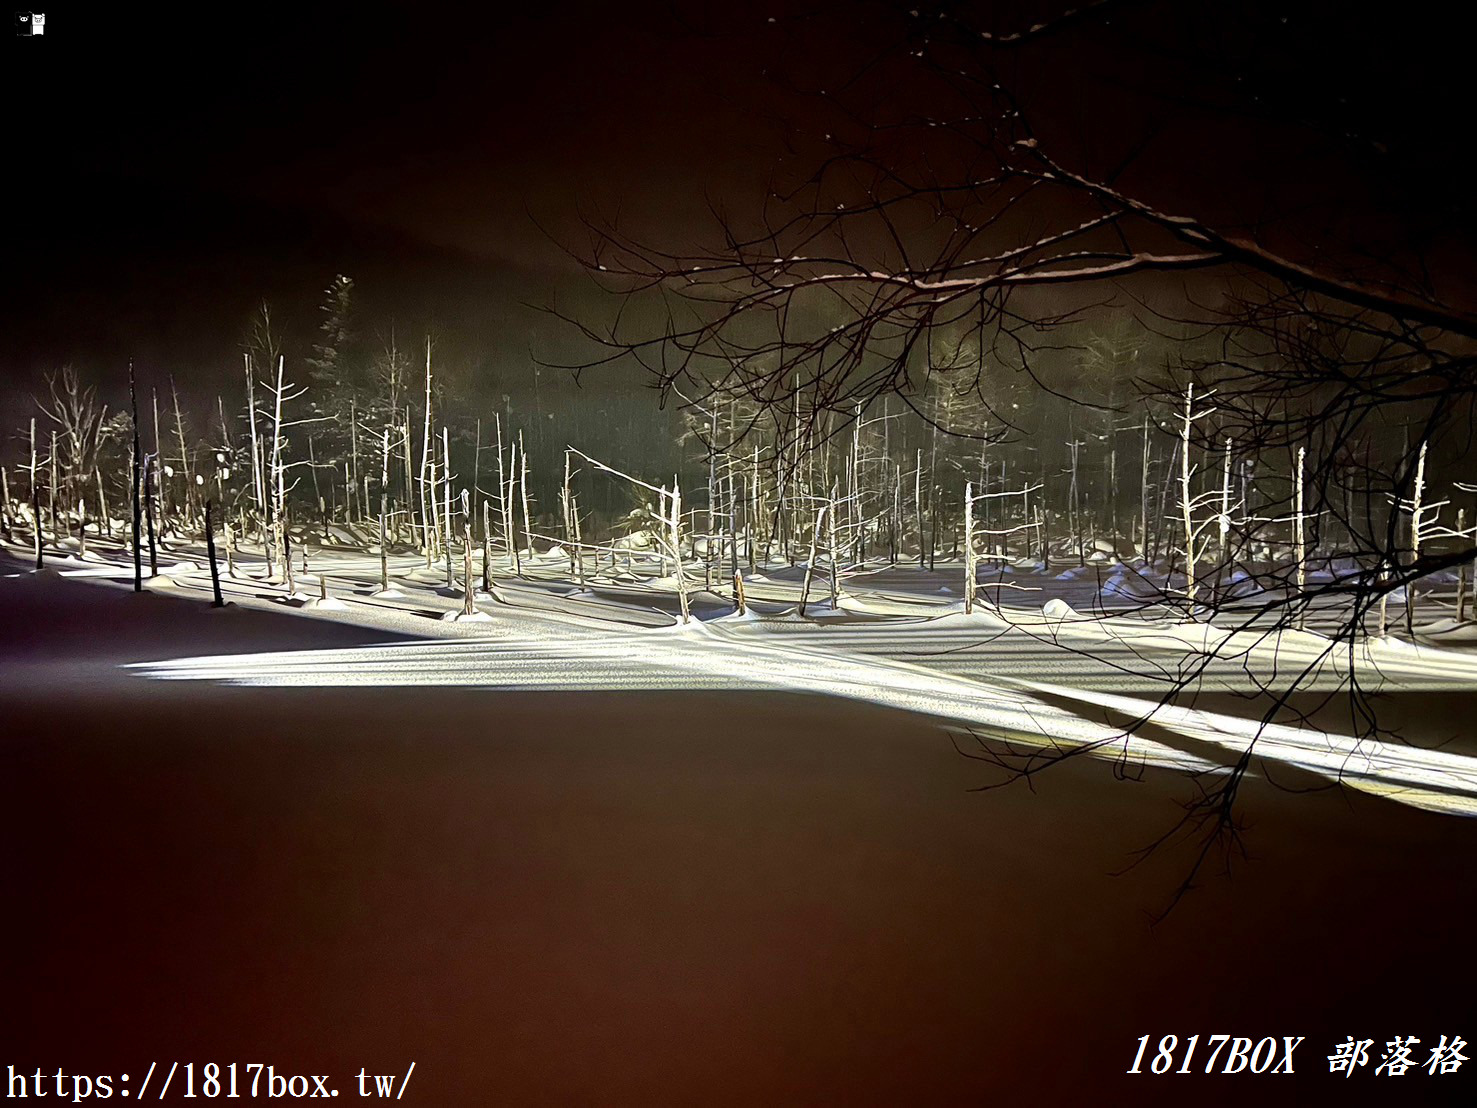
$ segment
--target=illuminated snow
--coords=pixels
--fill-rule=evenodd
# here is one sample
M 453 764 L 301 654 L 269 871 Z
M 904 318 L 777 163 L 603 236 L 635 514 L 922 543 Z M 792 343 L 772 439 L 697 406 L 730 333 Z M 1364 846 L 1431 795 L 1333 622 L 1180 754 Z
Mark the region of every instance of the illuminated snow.
M 1477 813 L 1477 758 L 1163 705 L 1157 699 L 1175 680 L 1202 672 L 1204 687 L 1253 690 L 1298 677 L 1303 687 L 1337 689 L 1355 672 L 1366 686 L 1418 689 L 1471 688 L 1477 680 L 1477 658 L 1461 652 L 1373 638 L 1351 647 L 1310 632 L 1233 632 L 1200 623 L 1081 615 L 1058 597 L 1036 607 L 983 608 L 965 616 L 960 601 L 938 592 L 940 576 L 892 571 L 850 579 L 835 612 L 822 594 L 812 595 L 807 620 L 795 615 L 800 584 L 775 567 L 747 578 L 750 610 L 739 617 L 722 596 L 688 583 L 709 619 L 683 625 L 673 616 L 675 584 L 650 557 L 607 574 L 589 573 L 587 591 L 575 592 L 567 578 L 567 560 L 546 552 L 526 560 L 524 579 L 498 564 L 495 598 L 478 593 L 473 616 L 462 615 L 463 598 L 417 555 L 391 556 L 391 590 L 380 592 L 378 555 L 338 550 L 314 552 L 314 566 L 334 580 L 334 597 L 291 604 L 250 552 L 237 552 L 238 577 L 221 577 L 226 598 L 235 605 L 339 620 L 421 639 L 373 647 L 183 658 L 135 664 L 131 670 L 145 678 L 291 686 L 457 686 L 507 690 L 765 690 L 837 696 L 930 717 L 944 726 L 1045 750 L 1081 748 L 1102 757 L 1167 768 L 1221 772 L 1255 741 L 1255 755 L 1419 807 L 1464 814 Z M 209 598 L 209 571 L 182 559 L 169 569 L 172 594 Z M 1177 736 L 1227 751 L 1224 765 L 1122 727 L 1147 716 L 1159 736 Z M 61 570 L 66 577 L 131 579 L 131 563 L 114 544 L 105 563 Z

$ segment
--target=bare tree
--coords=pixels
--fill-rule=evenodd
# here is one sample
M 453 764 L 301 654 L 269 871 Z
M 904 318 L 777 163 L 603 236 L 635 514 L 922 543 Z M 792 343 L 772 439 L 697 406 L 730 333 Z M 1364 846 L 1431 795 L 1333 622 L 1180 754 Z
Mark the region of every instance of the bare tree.
M 1414 583 L 1477 558 L 1477 549 L 1460 526 L 1429 550 L 1421 518 L 1426 467 L 1409 443 L 1434 443 L 1472 417 L 1477 401 L 1477 310 L 1421 256 L 1380 256 L 1351 241 L 1296 255 L 1260 221 L 1197 212 L 1191 191 L 1173 208 L 1123 185 L 1132 147 L 1114 165 L 1072 164 L 1017 93 L 1019 52 L 1065 28 L 1104 18 L 1109 5 L 1087 5 L 1024 30 L 993 27 L 988 11 L 961 4 L 937 12 L 882 7 L 898 27 L 894 42 L 823 105 L 834 125 L 808 174 L 772 186 L 743 217 L 723 213 L 709 247 L 643 240 L 592 217 L 586 241 L 571 250 L 622 306 L 610 322 L 558 313 L 592 345 L 590 355 L 564 366 L 581 375 L 617 361 L 643 366 L 660 392 L 709 409 L 734 398 L 750 399 L 779 427 L 802 427 L 766 445 L 774 463 L 802 492 L 781 485 L 776 513 L 825 487 L 809 479 L 847 415 L 895 400 L 930 426 L 929 458 L 915 445 L 914 494 L 920 565 L 932 563 L 943 524 L 935 460 L 938 438 L 981 433 L 949 426 L 919 402 L 959 350 L 972 346 L 975 362 L 1022 375 L 1042 393 L 1083 401 L 1052 386 L 1049 369 L 1063 345 L 1084 346 L 1076 329 L 1124 299 L 1142 298 L 1147 275 L 1177 275 L 1191 282 L 1178 307 L 1143 310 L 1175 335 L 1208 334 L 1200 344 L 1178 337 L 1165 380 L 1139 383 L 1149 404 L 1185 406 L 1178 440 L 1163 452 L 1166 476 L 1177 466 L 1184 605 L 1213 619 L 1293 628 L 1313 609 L 1336 617 L 1329 642 L 1351 643 L 1365 633 L 1365 619 L 1404 589 L 1407 633 L 1414 633 Z M 1232 805 L 1250 754 L 1187 817 L 1207 833 L 1206 848 L 1233 829 Z M 1103 484 L 1110 489 L 1117 472 L 1117 395 L 1089 404 L 1104 435 Z M 1258 585 L 1256 611 L 1240 611 L 1203 583 L 1240 573 Z M 1141 468 L 1142 554 L 1149 557 L 1150 506 L 1151 434 L 1145 419 Z M 1257 508 L 1231 494 L 1233 458 L 1260 473 Z M 1069 527 L 1082 559 L 1082 475 L 1073 465 Z M 882 117 L 872 80 L 882 73 L 904 104 Z M 984 388 L 979 398 L 992 423 L 1009 429 L 1012 411 Z M 1218 482 L 1194 464 L 1196 456 L 1222 458 Z M 1406 446 L 1393 450 L 1386 427 L 1393 416 L 1406 433 Z M 806 586 L 821 539 L 822 509 L 815 516 Z M 1196 412 L 1192 395 L 1214 389 L 1216 409 Z M 1310 574 L 1312 558 L 1342 571 Z M 1099 500 L 1110 529 L 1117 505 Z M 1042 506 L 1038 531 L 1044 539 L 1051 513 Z
M 38 400 L 38 405 L 54 426 L 57 448 L 53 452 L 52 464 L 54 473 L 59 468 L 60 490 L 53 488 L 53 495 L 62 492 L 63 513 L 86 513 L 83 498 L 86 483 L 94 474 L 106 424 L 106 407 L 97 401 L 94 387 L 82 385 L 75 369 L 69 364 L 58 372 L 46 374 L 47 400 Z M 85 523 L 80 523 L 84 539 L 85 543 Z

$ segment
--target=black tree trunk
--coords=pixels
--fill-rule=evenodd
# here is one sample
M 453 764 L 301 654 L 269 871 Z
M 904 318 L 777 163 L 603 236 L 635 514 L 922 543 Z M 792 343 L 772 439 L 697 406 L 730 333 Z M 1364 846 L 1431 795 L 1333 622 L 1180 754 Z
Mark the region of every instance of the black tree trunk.
M 221 590 L 213 532 L 214 525 L 213 516 L 213 503 L 212 499 L 207 499 L 205 506 L 205 533 L 211 576 L 213 592 L 213 607 L 219 608 L 224 606 Z

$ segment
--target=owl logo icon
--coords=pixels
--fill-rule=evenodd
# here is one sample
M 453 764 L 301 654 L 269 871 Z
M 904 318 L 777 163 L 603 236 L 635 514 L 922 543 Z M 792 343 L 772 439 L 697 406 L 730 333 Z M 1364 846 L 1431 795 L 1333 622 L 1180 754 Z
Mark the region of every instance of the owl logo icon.
M 45 30 L 45 13 L 16 12 L 16 32 L 18 36 L 31 37 L 43 35 Z

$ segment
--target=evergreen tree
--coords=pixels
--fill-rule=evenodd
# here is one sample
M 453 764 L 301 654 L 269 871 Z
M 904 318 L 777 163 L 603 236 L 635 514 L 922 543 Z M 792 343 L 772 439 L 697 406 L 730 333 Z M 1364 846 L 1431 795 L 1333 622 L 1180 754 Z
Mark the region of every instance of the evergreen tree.
M 319 339 L 313 346 L 313 355 L 307 359 L 312 387 L 319 397 L 319 405 L 332 411 L 333 406 L 330 402 L 345 387 L 352 383 L 347 378 L 347 355 L 352 336 L 349 326 L 351 302 L 354 284 L 351 278 L 338 273 L 324 292 L 325 299 L 320 307 L 323 317 L 319 329 Z

